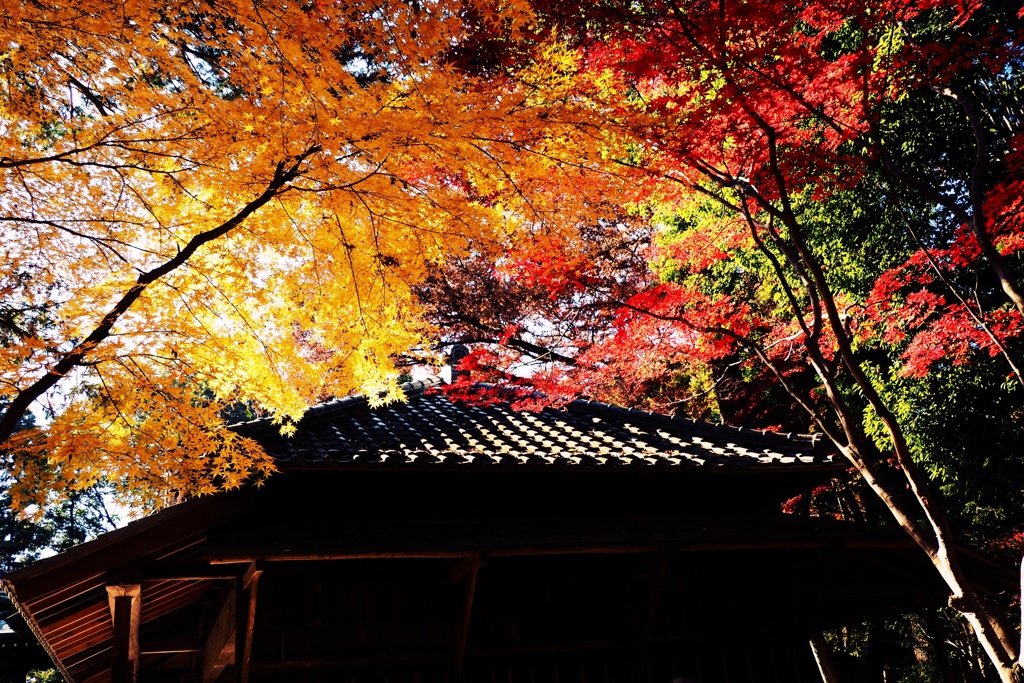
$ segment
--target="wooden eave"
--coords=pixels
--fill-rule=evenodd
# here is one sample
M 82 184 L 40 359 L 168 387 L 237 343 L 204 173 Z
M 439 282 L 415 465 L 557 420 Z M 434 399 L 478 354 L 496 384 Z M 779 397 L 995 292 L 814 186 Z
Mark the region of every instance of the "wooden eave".
M 387 561 L 393 567 L 422 566 L 465 583 L 483 564 L 485 590 L 495 569 L 526 561 L 562 566 L 569 562 L 624 558 L 631 562 L 699 554 L 750 558 L 763 552 L 782 559 L 793 553 L 808 557 L 874 557 L 897 568 L 886 584 L 828 586 L 822 598 L 854 606 L 865 596 L 877 601 L 889 591 L 893 605 L 921 599 L 942 591 L 936 576 L 916 583 L 910 576 L 926 565 L 911 540 L 900 530 L 786 515 L 718 517 L 712 511 L 690 518 L 686 509 L 661 523 L 647 511 L 644 521 L 625 517 L 615 524 L 607 517 L 584 514 L 546 526 L 512 509 L 508 520 L 461 518 L 450 511 L 413 516 L 421 501 L 409 501 L 408 507 L 390 511 L 386 502 L 357 516 L 365 500 L 353 498 L 345 508 L 306 487 L 307 482 L 323 476 L 297 477 L 284 475 L 264 489 L 215 496 L 181 504 L 3 578 L 4 586 L 69 683 L 101 683 L 109 679 L 114 630 L 106 588 L 126 583 L 141 586 L 141 656 L 190 657 L 195 663 L 206 650 L 218 651 L 243 640 L 240 632 L 208 631 L 201 641 L 190 641 L 188 628 L 175 627 L 212 593 L 219 596 L 221 621 L 230 624 L 239 621 L 224 606 L 245 603 L 234 596 L 251 577 L 264 571 L 277 586 L 301 576 L 340 576 Z M 303 664 L 256 659 L 252 665 L 259 676 L 286 675 L 290 668 L 321 663 L 328 671 L 351 666 L 372 666 L 378 659 L 347 655 L 337 660 L 310 659 Z M 466 662 L 513 655 L 517 650 L 467 644 L 464 624 L 457 649 Z M 352 472 L 353 477 L 334 480 L 356 488 L 370 480 L 380 492 L 389 477 Z M 294 502 L 309 493 L 318 504 L 305 510 Z M 492 470 L 482 476 L 495 484 L 507 478 Z M 669 479 L 688 480 L 692 471 L 675 470 Z M 672 636 L 652 636 L 651 642 L 671 646 Z M 218 669 L 206 662 L 203 670 L 215 679 Z M 428 656 L 423 662 L 443 661 L 444 654 Z M 570 646 L 584 650 L 598 646 L 582 642 Z M 646 476 L 630 478 L 630 482 L 657 481 Z M 473 608 L 468 590 L 466 613 Z M 532 476 L 544 478 L 547 473 L 535 470 Z M 255 592 L 247 599 L 255 606 Z
M 122 578 L 110 573 L 126 566 L 186 549 L 212 527 L 250 511 L 250 492 L 233 492 L 194 500 L 168 508 L 49 558 L 45 558 L 2 577 L 2 586 L 68 683 L 82 679 L 69 664 L 101 647 L 113 637 L 112 624 L 104 587 Z M 203 587 L 200 583 L 184 588 L 175 579 L 149 580 L 144 621 L 152 621 L 194 600 Z

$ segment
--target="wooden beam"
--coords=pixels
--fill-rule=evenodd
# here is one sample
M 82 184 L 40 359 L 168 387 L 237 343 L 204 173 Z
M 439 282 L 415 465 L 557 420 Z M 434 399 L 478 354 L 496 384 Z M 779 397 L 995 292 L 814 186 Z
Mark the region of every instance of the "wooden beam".
M 266 542 L 211 544 L 211 564 L 248 564 L 254 561 L 269 562 L 296 561 L 336 561 L 374 559 L 460 559 L 469 557 L 476 553 L 483 553 L 490 557 L 545 556 L 557 555 L 648 554 L 670 552 L 824 549 L 903 549 L 912 547 L 912 540 L 905 534 L 901 537 L 887 535 L 880 537 L 833 537 L 808 535 L 804 537 L 780 538 L 745 538 L 733 539 L 711 538 L 700 540 L 660 541 L 656 543 L 627 543 L 569 544 L 553 543 L 549 545 L 495 546 L 483 547 L 479 544 L 451 550 L 416 549 L 404 550 L 374 549 L 360 550 L 347 543 L 316 543 L 304 548 L 291 544 Z
M 240 586 L 242 590 L 247 590 L 253 582 L 258 580 L 263 570 L 259 563 L 253 561 L 248 566 L 240 579 Z
M 113 634 L 111 668 L 111 683 L 136 683 L 139 664 L 139 630 L 141 618 L 141 589 L 139 584 L 107 585 L 106 588 L 113 626 Z
M 175 562 L 161 562 L 144 565 L 141 569 L 141 581 L 146 582 L 171 580 L 186 581 L 228 581 L 235 581 L 238 577 L 238 568 L 222 565 L 212 566 L 208 563 L 200 562 L 179 563 Z
M 301 561 L 321 561 L 367 559 L 462 559 L 472 554 L 468 551 L 436 551 L 432 550 L 412 551 L 361 551 L 357 552 L 345 551 L 294 551 L 277 548 L 264 548 L 259 544 L 254 544 L 255 547 L 237 548 L 220 548 L 215 546 L 211 548 L 211 565 L 232 564 L 250 564 L 254 562 Z
M 216 619 L 204 646 L 200 658 L 200 677 L 201 683 L 212 683 L 217 680 L 225 667 L 234 661 L 236 644 L 236 615 L 239 592 L 232 590 L 228 595 Z
M 256 562 L 252 562 L 240 580 L 237 594 L 239 603 L 236 612 L 236 633 L 235 642 L 239 644 L 235 649 L 234 658 L 236 683 L 248 683 L 252 649 L 252 641 L 256 607 L 258 583 L 262 572 Z
M 196 653 L 202 652 L 203 648 L 201 643 L 189 641 L 183 641 L 173 640 L 171 641 L 145 641 L 140 646 L 140 655 L 171 654 Z
M 466 587 L 461 621 L 457 637 L 454 667 L 456 683 L 462 680 L 462 672 L 468 637 L 476 586 L 479 570 L 482 564 L 480 554 L 476 553 L 454 569 L 466 579 Z
M 134 662 L 136 658 L 132 658 L 130 646 L 131 596 L 117 596 L 112 598 L 113 639 L 111 661 L 111 683 L 135 683 Z

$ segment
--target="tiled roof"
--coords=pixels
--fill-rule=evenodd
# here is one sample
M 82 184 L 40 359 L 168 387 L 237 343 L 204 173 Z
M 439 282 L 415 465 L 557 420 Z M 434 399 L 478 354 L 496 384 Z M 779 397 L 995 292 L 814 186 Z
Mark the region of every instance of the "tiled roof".
M 441 383 L 428 380 L 403 385 L 407 401 L 371 409 L 364 396 L 352 396 L 313 407 L 303 416 L 293 437 L 282 437 L 270 422 L 263 419 L 234 426 L 237 431 L 258 440 L 283 468 L 338 466 L 343 467 L 518 468 L 539 467 L 594 468 L 624 467 L 720 468 L 827 465 L 839 462 L 819 436 L 779 434 L 721 426 L 584 400 L 573 401 L 563 408 L 537 412 L 513 411 L 507 404 L 475 405 L 453 401 L 435 389 Z

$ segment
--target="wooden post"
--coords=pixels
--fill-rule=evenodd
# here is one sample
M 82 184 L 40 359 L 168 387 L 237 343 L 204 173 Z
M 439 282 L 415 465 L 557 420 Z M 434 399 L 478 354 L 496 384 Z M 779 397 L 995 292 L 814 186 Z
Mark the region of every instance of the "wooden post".
M 256 607 L 258 582 L 262 572 L 258 567 L 256 562 L 252 562 L 240 581 L 239 588 L 236 594 L 238 602 L 236 609 L 236 631 L 235 642 L 238 644 L 235 649 L 235 683 L 248 683 L 252 648 L 252 641 Z
M 126 584 L 124 585 L 110 585 L 106 587 L 113 625 L 113 640 L 111 670 L 111 683 L 136 683 L 138 677 L 139 659 L 139 631 L 141 616 L 141 589 L 139 584 Z
M 236 621 L 236 612 L 238 601 L 238 590 L 232 590 L 228 595 L 216 619 L 202 651 L 200 658 L 200 677 L 201 683 L 212 683 L 216 681 L 225 667 L 234 660 L 235 653 Z

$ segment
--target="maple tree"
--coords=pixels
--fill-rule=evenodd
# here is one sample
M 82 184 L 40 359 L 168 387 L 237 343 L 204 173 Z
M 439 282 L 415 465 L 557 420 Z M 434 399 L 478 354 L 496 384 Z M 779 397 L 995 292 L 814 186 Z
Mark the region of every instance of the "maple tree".
M 1024 302 L 1020 280 L 1022 159 L 1019 7 L 1002 3 L 807 1 L 797 3 L 551 2 L 403 2 L 111 3 L 5 5 L 0 53 L 4 260 L 0 312 L 0 439 L 17 509 L 112 479 L 124 497 L 153 506 L 174 492 L 207 493 L 270 473 L 272 464 L 256 445 L 223 428 L 224 414 L 240 402 L 289 426 L 310 402 L 359 388 L 383 401 L 398 398 L 396 356 L 430 338 L 421 312 L 463 338 L 496 343 L 468 360 L 477 369 L 497 367 L 529 406 L 537 386 L 555 397 L 581 392 L 622 402 L 687 406 L 698 415 L 724 409 L 725 388 L 752 396 L 771 386 L 776 406 L 748 419 L 772 421 L 792 405 L 833 442 L 935 564 L 1004 680 L 1010 680 L 1017 655 L 1010 630 L 961 573 L 946 512 L 917 464 L 930 442 L 916 433 L 906 388 L 948 369 L 1000 364 L 1011 382 L 1024 386 L 1020 349 Z M 14 427 L 33 405 L 47 410 L 48 424 L 16 433 Z M 506 371 L 525 354 L 545 364 L 528 379 Z M 475 307 L 468 292 L 489 296 Z
M 634 172 L 635 190 L 621 200 L 635 212 L 619 231 L 628 243 L 645 220 L 665 228 L 649 252 L 653 272 L 633 278 L 576 244 L 560 251 L 539 239 L 494 264 L 490 287 L 534 289 L 509 316 L 461 314 L 451 335 L 471 339 L 486 329 L 499 346 L 476 351 L 463 365 L 519 388 L 520 406 L 531 407 L 538 387 L 552 397 L 578 395 L 639 399 L 665 379 L 685 378 L 676 391 L 654 399 L 674 406 L 714 392 L 725 368 L 738 368 L 761 386 L 770 378 L 777 400 L 800 411 L 811 428 L 828 436 L 949 584 L 952 605 L 967 618 L 1003 682 L 1021 676 L 1017 642 L 999 607 L 977 593 L 958 562 L 954 530 L 922 464 L 936 465 L 943 450 L 921 424 L 922 389 L 933 376 L 955 380 L 958 368 L 983 368 L 970 376 L 989 380 L 986 391 L 1005 395 L 1010 422 L 1019 421 L 1024 317 L 1021 277 L 1022 68 L 1024 61 L 1020 6 L 1000 3 L 907 2 L 747 3 L 724 0 L 698 4 L 601 2 L 586 5 L 540 4 L 557 36 L 575 48 L 577 102 L 600 112 L 621 143 L 605 156 L 622 173 Z M 524 353 L 545 361 L 568 355 L 571 362 L 546 365 L 531 375 L 513 371 Z M 439 321 L 453 295 L 436 286 L 421 293 Z M 1019 482 L 1020 459 L 1010 450 L 996 470 Z
M 394 355 L 420 342 L 424 333 L 408 289 L 441 254 L 494 248 L 522 219 L 524 202 L 533 220 L 556 223 L 593 210 L 584 197 L 571 205 L 564 202 L 579 162 L 561 151 L 589 148 L 598 135 L 578 121 L 543 121 L 545 73 L 501 83 L 455 67 L 458 45 L 481 27 L 514 41 L 531 20 L 528 8 L 504 2 L 210 2 L 85 2 L 5 4 L 0 27 L 0 160 L 2 251 L 0 322 L 0 439 L 14 507 L 21 510 L 109 478 L 130 503 L 153 507 L 175 494 L 208 493 L 268 475 L 274 466 L 255 444 L 222 427 L 225 410 L 240 402 L 289 426 L 311 402 L 360 389 L 384 402 L 399 397 Z M 41 427 L 15 433 L 14 426 L 32 408 L 47 416 Z

